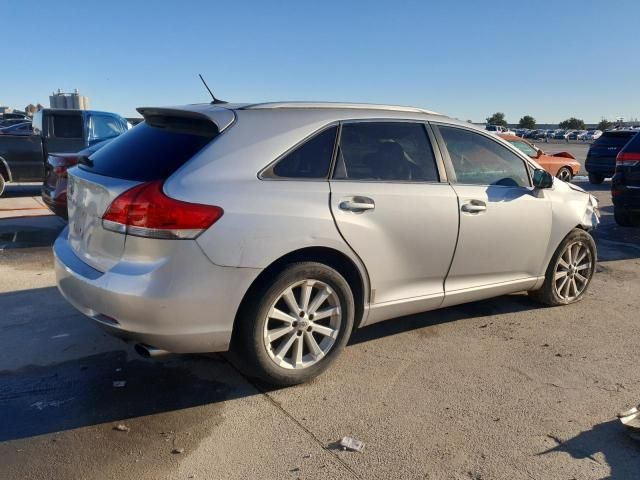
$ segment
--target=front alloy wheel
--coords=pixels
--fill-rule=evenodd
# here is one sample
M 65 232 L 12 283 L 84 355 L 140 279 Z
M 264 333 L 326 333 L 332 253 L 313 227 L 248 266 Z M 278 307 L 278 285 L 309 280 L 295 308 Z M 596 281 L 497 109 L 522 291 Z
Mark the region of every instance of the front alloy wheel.
M 566 305 L 581 300 L 586 292 L 594 274 L 596 263 L 596 248 L 594 240 L 589 233 L 576 227 L 565 237 L 556 250 L 549 263 L 545 275 L 545 279 L 541 288 L 535 291 L 530 291 L 529 295 L 540 302 L 550 306 Z
M 565 250 L 557 260 L 554 277 L 556 294 L 568 304 L 574 301 L 585 291 L 593 272 L 594 264 L 591 252 L 587 245 L 583 241 L 579 240 L 566 246 Z
M 565 182 L 570 182 L 572 179 L 572 173 L 570 169 L 566 167 L 562 167 L 557 173 L 557 178 Z

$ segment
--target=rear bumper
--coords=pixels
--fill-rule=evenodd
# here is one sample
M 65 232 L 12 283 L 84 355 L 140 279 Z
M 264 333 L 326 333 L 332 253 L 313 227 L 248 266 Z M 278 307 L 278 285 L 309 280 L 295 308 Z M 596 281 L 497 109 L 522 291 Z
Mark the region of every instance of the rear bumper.
M 66 189 L 66 181 L 63 187 L 59 185 L 55 187 L 44 183 L 41 189 L 41 197 L 46 206 L 56 215 L 66 219 L 68 219 Z
M 640 187 L 627 187 L 618 185 L 614 185 L 614 189 L 612 189 L 612 201 L 615 207 L 627 210 L 640 211 Z
M 76 308 L 109 333 L 128 341 L 144 343 L 153 347 L 175 353 L 211 352 L 228 350 L 236 312 L 246 291 L 260 272 L 258 269 L 219 267 L 210 262 L 194 241 L 182 241 L 176 256 L 156 262 L 143 262 L 122 261 L 106 272 L 97 271 L 78 258 L 69 245 L 65 228 L 54 244 L 55 269 L 58 287 L 62 295 Z
M 615 158 L 609 159 L 602 159 L 594 160 L 587 157 L 585 164 L 585 170 L 589 173 L 605 176 L 603 177 L 612 177 L 615 172 L 616 163 Z

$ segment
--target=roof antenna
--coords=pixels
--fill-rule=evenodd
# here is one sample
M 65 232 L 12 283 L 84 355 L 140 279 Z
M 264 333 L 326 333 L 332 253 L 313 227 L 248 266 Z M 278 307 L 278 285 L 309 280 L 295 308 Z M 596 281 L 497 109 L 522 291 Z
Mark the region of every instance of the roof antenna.
M 198 74 L 198 75 L 200 79 L 211 96 L 212 98 L 212 104 L 224 104 L 228 103 L 228 102 L 217 99 L 209 87 L 201 74 Z

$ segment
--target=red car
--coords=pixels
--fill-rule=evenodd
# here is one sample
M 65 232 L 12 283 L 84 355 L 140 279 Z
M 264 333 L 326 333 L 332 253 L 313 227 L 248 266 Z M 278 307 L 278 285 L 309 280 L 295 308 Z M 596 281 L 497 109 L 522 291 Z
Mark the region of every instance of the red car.
M 517 136 L 504 134 L 497 135 L 511 144 L 523 153 L 532 158 L 551 174 L 564 181 L 570 182 L 573 177 L 579 173 L 581 165 L 570 152 L 561 152 L 553 154 L 547 154 L 543 151 L 526 140 Z

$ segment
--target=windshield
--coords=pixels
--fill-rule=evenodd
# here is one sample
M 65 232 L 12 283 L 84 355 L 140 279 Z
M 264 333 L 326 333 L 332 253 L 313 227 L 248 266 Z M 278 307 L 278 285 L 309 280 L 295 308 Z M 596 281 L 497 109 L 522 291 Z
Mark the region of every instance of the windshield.
M 537 156 L 537 152 L 532 146 L 527 143 L 522 141 L 510 140 L 509 143 L 516 147 L 519 150 L 523 153 L 532 158 L 536 158 Z

